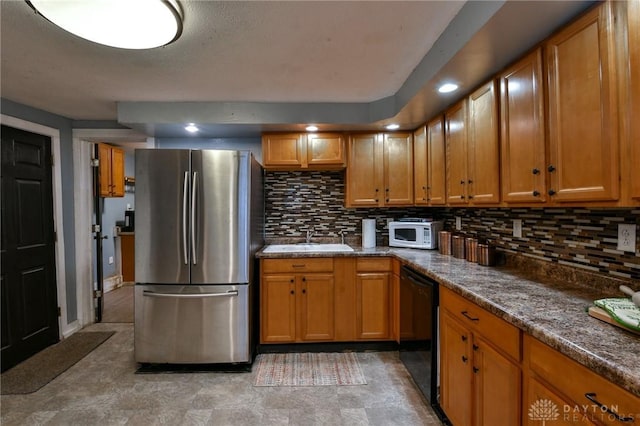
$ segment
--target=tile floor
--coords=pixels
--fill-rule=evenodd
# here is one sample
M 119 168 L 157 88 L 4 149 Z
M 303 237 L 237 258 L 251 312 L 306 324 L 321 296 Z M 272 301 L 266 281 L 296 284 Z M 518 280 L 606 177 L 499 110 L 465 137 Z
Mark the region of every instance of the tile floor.
M 397 352 L 371 352 L 357 353 L 368 384 L 358 386 L 274 387 L 253 387 L 253 373 L 135 374 L 136 366 L 133 355 L 133 324 L 102 323 L 89 326 L 86 331 L 111 330 L 118 331 L 111 338 L 71 368 L 37 392 L 27 395 L 7 395 L 0 398 L 0 422 L 3 426 L 20 425 L 290 425 L 440 425 L 439 420 L 423 400 L 398 357 Z

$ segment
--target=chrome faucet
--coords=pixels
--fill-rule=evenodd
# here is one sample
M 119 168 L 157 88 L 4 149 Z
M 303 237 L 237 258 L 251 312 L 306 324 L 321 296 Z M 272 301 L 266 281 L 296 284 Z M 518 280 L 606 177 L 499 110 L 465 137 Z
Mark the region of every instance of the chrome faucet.
M 345 231 L 340 229 L 339 234 L 341 237 L 341 242 L 344 246 L 345 242 Z
M 311 239 L 315 233 L 313 226 L 306 231 L 306 242 L 307 244 L 311 243 Z

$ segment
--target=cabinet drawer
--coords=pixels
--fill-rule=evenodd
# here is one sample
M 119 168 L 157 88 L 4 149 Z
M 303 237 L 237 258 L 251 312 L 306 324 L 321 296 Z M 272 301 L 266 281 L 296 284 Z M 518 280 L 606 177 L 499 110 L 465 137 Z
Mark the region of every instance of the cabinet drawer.
M 463 298 L 444 287 L 440 287 L 440 301 L 441 307 L 448 310 L 452 316 L 460 321 L 471 329 L 478 332 L 494 345 L 499 348 L 516 361 L 520 361 L 521 357 L 520 330 L 516 327 L 480 307 L 474 303 Z
M 362 271 L 371 272 L 376 272 L 380 271 L 385 272 L 393 270 L 392 265 L 392 258 L 382 257 L 367 257 L 363 258 L 357 258 L 356 263 L 356 268 L 358 272 Z
M 299 272 L 333 272 L 333 258 L 290 258 L 288 259 L 263 259 L 262 263 L 263 273 Z
M 573 360 L 529 335 L 525 335 L 525 358 L 530 370 L 565 396 L 571 401 L 571 407 L 558 407 L 559 411 L 569 415 L 578 417 L 582 414 L 591 421 L 598 424 L 615 425 L 640 425 L 640 398 L 635 396 Z M 622 423 L 616 420 L 614 415 L 608 413 L 598 407 L 598 403 L 613 411 L 620 416 L 634 418 Z

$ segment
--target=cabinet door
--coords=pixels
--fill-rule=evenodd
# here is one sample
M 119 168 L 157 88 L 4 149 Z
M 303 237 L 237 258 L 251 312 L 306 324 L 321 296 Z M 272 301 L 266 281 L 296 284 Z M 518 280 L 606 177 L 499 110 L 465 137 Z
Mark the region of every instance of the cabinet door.
M 467 186 L 467 194 L 469 202 L 476 204 L 496 204 L 500 202 L 500 158 L 499 153 L 497 103 L 495 95 L 495 82 L 491 81 L 480 88 L 470 95 L 468 103 L 469 113 L 467 151 Z
M 273 167 L 277 168 L 281 167 L 289 169 L 301 168 L 306 157 L 305 146 L 304 147 L 301 134 L 275 134 L 273 135 L 263 135 L 262 140 L 262 149 L 263 161 L 265 168 Z
M 537 49 L 504 71 L 500 77 L 501 144 L 502 197 L 505 202 L 518 202 L 537 203 L 546 202 L 545 144 L 544 107 L 542 72 L 542 51 Z
M 112 183 L 111 178 L 111 146 L 104 144 L 98 144 L 99 173 L 100 177 L 100 197 L 110 197 L 112 192 L 111 187 Z
M 538 426 L 548 421 L 550 425 L 567 426 L 579 424 L 580 425 L 593 425 L 581 412 L 575 412 L 573 409 L 576 405 L 567 402 L 540 382 L 533 377 L 529 377 L 526 381 L 524 391 L 522 419 L 523 418 L 522 424 L 530 426 Z M 571 407 L 570 413 L 565 412 L 565 407 Z
M 343 167 L 345 163 L 344 137 L 340 134 L 307 134 L 307 164 L 310 166 L 330 166 Z
M 509 426 L 519 424 L 520 416 L 520 407 L 521 373 L 519 367 L 491 347 L 482 339 L 475 335 L 473 345 L 473 364 L 476 425 L 500 425 Z
M 427 132 L 427 126 L 422 126 L 414 132 L 413 144 L 414 170 L 414 201 L 415 205 L 428 205 L 427 199 L 428 193 L 427 189 L 428 183 L 428 155 Z
M 388 339 L 390 336 L 390 330 L 391 288 L 390 273 L 358 273 L 356 279 L 356 295 L 357 337 L 360 339 Z
M 381 145 L 378 134 L 358 134 L 360 135 L 350 135 L 348 147 L 348 164 L 346 174 L 346 207 L 372 207 L 381 206 L 383 202 L 383 195 L 381 191 L 383 186 L 382 177 L 382 167 L 383 161 Z
M 124 197 L 124 150 L 117 148 L 111 148 L 111 197 Z
M 317 340 L 333 340 L 335 335 L 334 318 L 334 307 L 335 303 L 334 292 L 334 279 L 332 274 L 306 274 L 298 277 L 298 287 L 299 315 L 298 319 L 299 325 L 299 338 L 304 341 Z
M 261 289 L 261 335 L 263 343 L 287 342 L 291 342 L 295 341 L 296 335 L 295 330 L 296 318 L 296 292 L 295 275 L 263 275 L 263 279 Z
M 471 334 L 466 328 L 441 309 L 440 324 L 440 353 L 441 369 L 440 373 L 441 381 L 441 407 L 454 425 L 459 426 L 472 425 L 472 363 L 470 349 Z
M 428 160 L 428 187 L 427 185 L 428 194 L 427 198 L 429 205 L 442 205 L 446 204 L 446 171 L 445 164 L 446 162 L 444 128 L 444 120 L 442 116 L 430 122 L 427 126 Z
M 447 178 L 446 191 L 448 203 L 454 205 L 467 204 L 467 155 L 466 146 L 467 142 L 466 117 L 466 100 L 462 100 L 445 113 L 445 133 L 446 155 L 446 170 Z
M 384 154 L 384 204 L 388 206 L 405 206 L 413 204 L 413 137 L 412 133 L 396 133 L 392 134 L 384 134 L 383 144 Z
M 630 96 L 630 110 L 628 115 L 629 119 L 630 131 L 631 155 L 628 163 L 630 171 L 629 181 L 631 197 L 640 201 L 640 119 L 640 82 L 640 56 L 640 1 L 626 2 L 627 9 L 628 27 L 628 39 L 630 77 L 628 92 Z
M 604 2 L 548 40 L 545 45 L 548 77 L 549 131 L 549 171 L 551 200 L 558 202 L 618 200 L 619 195 L 619 176 L 616 81 L 613 39 L 614 23 L 611 14 L 611 2 Z

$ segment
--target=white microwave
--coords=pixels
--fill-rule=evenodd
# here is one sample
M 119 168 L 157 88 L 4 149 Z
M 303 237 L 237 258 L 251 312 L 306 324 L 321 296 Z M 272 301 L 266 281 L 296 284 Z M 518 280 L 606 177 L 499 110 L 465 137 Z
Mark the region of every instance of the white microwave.
M 396 221 L 394 222 L 389 222 L 389 246 L 396 247 L 401 247 L 425 249 L 438 249 L 438 234 L 443 228 L 443 221 L 419 222 Z

